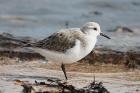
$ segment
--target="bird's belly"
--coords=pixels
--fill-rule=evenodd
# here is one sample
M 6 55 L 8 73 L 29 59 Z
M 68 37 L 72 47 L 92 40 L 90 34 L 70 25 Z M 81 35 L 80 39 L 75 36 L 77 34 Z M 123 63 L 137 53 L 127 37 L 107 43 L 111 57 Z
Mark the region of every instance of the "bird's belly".
M 79 56 L 79 52 L 64 52 L 66 53 L 52 51 L 44 49 L 37 48 L 33 49 L 31 49 L 45 57 L 47 61 L 48 60 L 52 62 L 68 63 L 72 63 L 77 61 L 82 58 Z
M 43 56 L 48 60 L 54 62 L 58 62 L 63 63 L 61 62 L 66 63 L 71 63 L 76 62 L 83 58 L 91 52 L 96 42 L 95 43 L 93 42 L 91 43 L 90 41 L 88 45 L 88 42 L 86 47 L 84 47 L 82 46 L 80 41 L 78 40 L 77 39 L 76 44 L 73 48 L 69 49 L 65 52 L 64 53 L 62 52 L 58 52 L 45 49 L 37 48 L 32 48 L 32 50 L 38 53 L 39 53 Z
M 81 55 L 81 47 L 79 39 L 78 41 L 77 39 L 76 44 L 74 47 L 67 50 L 65 51 L 67 52 L 62 53 L 64 52 L 58 52 L 45 49 L 37 48 L 31 48 L 32 50 L 40 54 L 46 58 L 48 60 L 54 62 L 72 63 L 77 61 L 81 59 L 82 58 L 84 57 Z

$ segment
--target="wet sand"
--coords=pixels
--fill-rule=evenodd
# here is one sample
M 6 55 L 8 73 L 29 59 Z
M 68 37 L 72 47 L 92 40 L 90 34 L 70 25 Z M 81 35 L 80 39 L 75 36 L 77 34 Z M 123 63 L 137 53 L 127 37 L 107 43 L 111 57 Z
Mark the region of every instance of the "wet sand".
M 68 72 L 68 76 L 69 78 L 68 83 L 73 85 L 78 88 L 81 88 L 85 86 L 91 82 L 93 81 L 93 76 L 95 75 L 97 83 L 98 82 L 102 81 L 104 86 L 112 93 L 139 93 L 140 91 L 140 71 L 138 70 L 132 70 L 134 71 L 116 73 L 90 73 L 72 72 Z M 31 64 L 25 63 L 26 64 L 14 65 L 6 65 L 0 66 L 0 86 L 0 90 L 5 93 L 11 93 L 12 90 L 12 93 L 19 93 L 22 91 L 22 87 L 19 85 L 15 85 L 13 81 L 14 80 L 18 80 L 16 79 L 23 80 L 33 82 L 36 80 L 41 81 L 45 81 L 45 79 L 51 78 L 55 78 L 64 79 L 64 75 L 63 75 L 62 71 L 46 69 L 44 68 L 35 67 L 30 65 Z

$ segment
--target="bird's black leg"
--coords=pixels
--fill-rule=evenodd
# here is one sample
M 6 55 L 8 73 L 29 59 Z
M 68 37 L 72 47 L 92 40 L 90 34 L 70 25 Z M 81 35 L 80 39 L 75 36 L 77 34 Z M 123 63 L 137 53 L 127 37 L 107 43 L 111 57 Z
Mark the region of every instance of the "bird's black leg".
M 66 81 L 67 80 L 67 76 L 65 68 L 65 66 L 62 62 L 61 67 L 61 68 L 65 76 Z

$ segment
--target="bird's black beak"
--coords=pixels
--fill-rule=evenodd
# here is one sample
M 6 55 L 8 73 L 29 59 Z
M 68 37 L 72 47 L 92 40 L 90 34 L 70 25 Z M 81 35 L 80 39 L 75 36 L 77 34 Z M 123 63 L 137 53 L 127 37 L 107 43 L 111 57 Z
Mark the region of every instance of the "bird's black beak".
M 109 39 L 112 39 L 110 37 L 101 32 L 100 35 L 105 37 Z

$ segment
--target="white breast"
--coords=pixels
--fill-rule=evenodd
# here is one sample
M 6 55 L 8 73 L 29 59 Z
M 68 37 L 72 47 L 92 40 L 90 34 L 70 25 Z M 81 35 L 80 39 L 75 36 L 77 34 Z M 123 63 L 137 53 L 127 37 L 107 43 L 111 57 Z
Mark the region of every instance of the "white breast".
M 85 38 L 86 40 L 86 44 L 84 47 L 78 39 L 76 42 L 76 43 L 75 47 L 74 47 L 70 49 L 66 52 L 67 58 L 66 60 L 69 59 L 68 62 L 70 63 L 78 61 L 86 56 L 92 51 L 94 47 L 96 42 L 96 38 L 91 37 L 87 37 Z
M 84 47 L 81 47 L 81 56 L 82 58 L 88 55 L 93 49 L 96 43 L 96 41 L 97 39 L 93 37 L 86 37 L 86 44 L 88 44 Z

